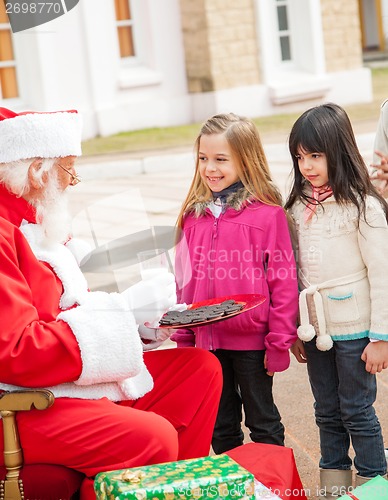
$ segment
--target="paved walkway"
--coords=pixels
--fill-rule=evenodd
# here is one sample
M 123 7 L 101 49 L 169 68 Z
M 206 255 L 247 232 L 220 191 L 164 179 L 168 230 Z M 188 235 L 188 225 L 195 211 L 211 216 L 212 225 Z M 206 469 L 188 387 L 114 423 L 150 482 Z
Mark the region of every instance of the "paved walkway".
M 179 210 L 193 174 L 193 151 L 181 149 L 172 151 L 90 158 L 80 158 L 78 170 L 85 181 L 71 190 L 71 208 L 74 215 L 74 234 L 86 239 L 93 245 L 100 245 L 124 236 L 141 232 L 153 226 L 173 227 Z M 318 464 L 319 456 L 318 435 L 313 416 L 313 402 L 307 378 L 305 365 L 300 365 L 292 359 L 291 366 L 287 371 L 276 375 L 274 380 L 276 400 L 286 428 L 286 444 L 293 448 L 301 478 L 310 500 L 314 499 L 318 488 Z M 87 273 L 91 289 L 122 290 L 140 278 L 136 262 L 113 273 Z M 273 176 L 282 190 L 286 193 L 290 164 L 284 136 L 278 143 L 268 144 L 265 148 Z M 388 435 L 388 414 L 386 402 L 388 398 L 388 369 L 382 374 L 378 374 L 379 394 L 376 406 L 384 429 Z M 362 153 L 369 164 L 371 158 L 374 134 L 372 129 L 356 137 Z M 167 343 L 166 348 L 173 347 L 173 343 Z

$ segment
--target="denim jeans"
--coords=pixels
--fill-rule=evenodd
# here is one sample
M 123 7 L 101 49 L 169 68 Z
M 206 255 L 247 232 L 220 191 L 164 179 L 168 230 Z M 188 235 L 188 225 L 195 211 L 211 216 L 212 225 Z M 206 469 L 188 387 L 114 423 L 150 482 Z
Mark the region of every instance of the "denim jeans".
M 317 425 L 319 429 L 321 454 L 320 467 L 326 469 L 350 469 L 352 462 L 349 456 L 350 441 L 355 451 L 354 466 L 360 475 L 366 477 L 372 477 L 385 474 L 387 469 L 381 427 L 373 406 L 376 399 L 377 388 L 376 377 L 365 370 L 365 364 L 361 359 L 361 355 L 369 340 L 365 339 L 342 341 L 335 341 L 333 347 L 328 351 L 318 351 L 314 340 L 305 343 L 308 370 L 311 387 L 315 400 L 315 416 Z
M 221 363 L 223 374 L 223 389 L 212 441 L 212 446 L 215 453 L 222 453 L 243 444 L 244 435 L 241 427 L 242 417 L 242 407 L 244 408 L 245 424 L 250 431 L 250 436 L 253 442 L 266 443 L 280 445 L 284 445 L 284 428 L 277 408 L 274 403 L 272 390 L 273 384 L 273 377 L 268 376 L 264 367 L 264 357 L 265 351 L 252 350 L 240 351 L 219 349 L 213 352 Z

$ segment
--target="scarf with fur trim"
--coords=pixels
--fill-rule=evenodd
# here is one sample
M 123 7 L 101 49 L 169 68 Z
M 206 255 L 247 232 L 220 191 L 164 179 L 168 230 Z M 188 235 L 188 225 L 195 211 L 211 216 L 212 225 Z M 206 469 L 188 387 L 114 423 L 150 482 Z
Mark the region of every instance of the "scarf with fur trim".
M 224 211 L 226 207 L 230 207 L 237 211 L 241 209 L 243 205 L 251 200 L 252 196 L 239 180 L 238 182 L 227 188 L 219 193 L 213 193 L 213 197 L 219 198 L 220 194 L 225 192 L 224 196 L 225 196 L 224 200 L 220 200 Z M 204 214 L 209 205 L 213 200 L 196 202 L 192 208 L 192 210 L 197 218 L 198 217 Z M 233 186 L 235 186 L 232 191 L 229 189 Z

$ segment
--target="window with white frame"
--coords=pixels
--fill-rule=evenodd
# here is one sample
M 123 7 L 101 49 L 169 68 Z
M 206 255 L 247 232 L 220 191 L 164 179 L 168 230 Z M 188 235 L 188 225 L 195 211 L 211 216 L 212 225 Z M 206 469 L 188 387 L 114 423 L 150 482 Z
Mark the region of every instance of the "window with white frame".
M 277 105 L 309 99 L 320 98 L 326 94 L 330 87 L 330 81 L 325 72 L 325 59 L 321 9 L 321 0 L 255 0 L 257 19 L 259 43 L 261 48 L 260 59 L 263 75 L 263 81 L 268 87 L 272 104 Z
M 14 58 L 14 54 L 11 29 L 7 15 L 5 10 L 5 6 L 4 2 L 0 2 L 0 99 L 4 99 L 15 98 L 19 96 L 16 69 L 16 63 Z
M 152 42 L 150 16 L 150 8 L 148 0 L 114 0 L 116 17 L 116 23 L 119 46 L 119 55 L 121 62 L 121 67 L 119 77 L 119 88 L 125 89 L 133 87 L 137 87 L 151 85 L 158 85 L 161 81 L 161 75 L 153 68 L 154 54 L 154 48 Z
M 116 23 L 119 43 L 120 55 L 121 58 L 128 58 L 136 56 L 133 28 L 133 18 L 131 4 L 131 0 L 115 0 Z
M 281 62 L 292 61 L 291 36 L 290 26 L 289 19 L 289 0 L 276 0 L 276 8 L 277 18 L 278 34 L 280 46 Z

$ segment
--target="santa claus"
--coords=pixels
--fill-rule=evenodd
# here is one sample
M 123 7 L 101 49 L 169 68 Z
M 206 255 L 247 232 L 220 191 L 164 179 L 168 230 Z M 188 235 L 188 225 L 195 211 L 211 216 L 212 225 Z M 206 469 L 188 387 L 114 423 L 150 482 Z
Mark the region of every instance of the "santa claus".
M 32 112 L 18 113 L 0 107 L 0 390 L 23 388 L 49 388 L 56 397 L 55 405 L 44 412 L 32 411 L 19 413 L 18 423 L 26 463 L 54 463 L 76 469 L 88 476 L 83 489 L 94 499 L 92 478 L 97 472 L 207 455 L 221 391 L 221 375 L 217 360 L 212 354 L 198 349 L 169 349 L 143 352 L 159 346 L 166 336 L 162 330 L 159 337 L 143 326 L 145 318 L 152 322 L 162 309 L 166 310 L 176 302 L 174 276 L 169 273 L 139 283 L 122 293 L 90 292 L 74 253 L 76 246 L 69 237 L 70 221 L 66 201 L 67 188 L 81 182 L 75 170 L 76 157 L 81 154 L 81 117 L 76 111 L 41 113 Z

